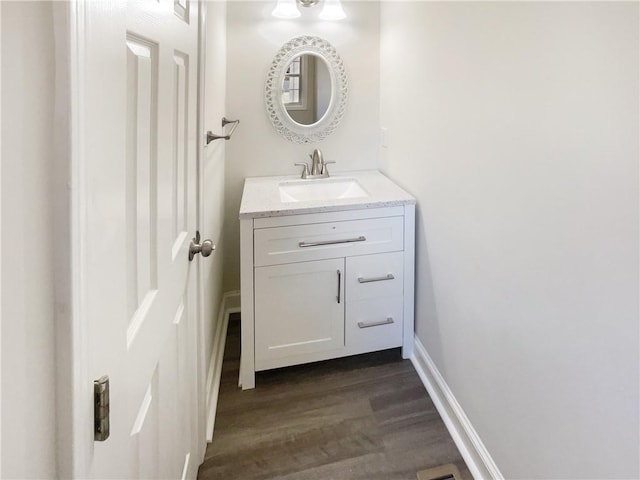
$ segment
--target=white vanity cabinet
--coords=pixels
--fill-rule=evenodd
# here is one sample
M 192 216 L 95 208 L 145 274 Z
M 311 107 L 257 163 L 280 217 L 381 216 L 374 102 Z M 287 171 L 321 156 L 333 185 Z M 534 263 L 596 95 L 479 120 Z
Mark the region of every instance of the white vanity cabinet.
M 240 380 L 243 389 L 254 388 L 257 371 L 397 347 L 402 347 L 403 358 L 410 358 L 413 346 L 414 260 L 414 203 L 393 206 L 251 218 L 241 217 L 241 265 L 242 341 Z

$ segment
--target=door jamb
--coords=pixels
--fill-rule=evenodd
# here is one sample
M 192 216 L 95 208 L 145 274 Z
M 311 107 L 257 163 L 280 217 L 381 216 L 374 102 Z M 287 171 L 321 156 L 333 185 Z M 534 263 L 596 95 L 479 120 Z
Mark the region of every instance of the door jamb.
M 197 140 L 196 151 L 197 178 L 196 213 L 196 219 L 198 231 L 204 226 L 204 206 L 203 202 L 204 182 L 204 150 L 206 146 L 204 132 L 204 109 L 206 58 L 206 28 L 207 6 L 205 1 L 198 0 L 198 44 L 197 95 L 196 102 L 197 106 L 196 135 Z M 206 388 L 207 365 L 205 354 L 204 321 L 204 269 L 202 265 L 202 257 L 199 256 L 196 276 L 197 292 L 196 296 L 197 308 L 197 374 L 197 422 L 198 428 L 196 429 L 197 439 L 196 451 L 198 456 L 197 466 L 201 464 L 204 460 L 206 448 Z
M 57 4 L 58 9 L 54 8 L 54 27 L 56 42 L 56 62 L 63 77 L 56 88 L 56 112 L 68 111 L 66 134 L 58 154 L 67 156 L 66 175 L 68 183 L 66 211 L 56 211 L 56 217 L 63 221 L 67 229 L 63 235 L 67 237 L 64 253 L 67 263 L 67 269 L 57 281 L 64 291 L 63 304 L 66 308 L 64 313 L 56 312 L 56 343 L 57 379 L 56 395 L 58 476 L 62 478 L 80 478 L 86 475 L 93 448 L 93 386 L 88 382 L 89 368 L 88 342 L 90 327 L 85 317 L 86 310 L 84 288 L 86 267 L 84 245 L 87 211 L 84 200 L 86 192 L 84 155 L 85 149 L 84 107 L 85 103 L 84 72 L 85 64 L 86 6 L 82 0 L 73 0 Z

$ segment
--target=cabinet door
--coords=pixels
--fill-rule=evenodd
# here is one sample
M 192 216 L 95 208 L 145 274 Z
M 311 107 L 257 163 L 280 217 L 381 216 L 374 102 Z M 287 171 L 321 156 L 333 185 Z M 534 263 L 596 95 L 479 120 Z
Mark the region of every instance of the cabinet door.
M 255 268 L 255 362 L 256 370 L 262 370 L 329 358 L 335 356 L 335 350 L 344 348 L 344 258 L 324 260 Z

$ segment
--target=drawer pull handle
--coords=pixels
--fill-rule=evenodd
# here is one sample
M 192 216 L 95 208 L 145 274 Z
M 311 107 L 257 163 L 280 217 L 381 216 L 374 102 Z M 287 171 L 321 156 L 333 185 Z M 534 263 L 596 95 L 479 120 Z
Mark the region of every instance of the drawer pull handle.
M 357 279 L 359 283 L 365 283 L 376 282 L 381 281 L 392 280 L 395 278 L 393 274 L 388 274 L 385 276 L 368 278 L 358 277 L 358 279 Z
M 300 248 L 328 245 L 337 244 L 359 242 L 366 241 L 366 237 L 362 236 L 357 237 L 353 238 L 338 240 L 332 240 L 312 242 L 307 242 L 303 241 L 298 244 Z
M 357 324 L 360 329 L 372 327 L 390 324 L 394 323 L 393 317 L 389 317 L 385 320 L 374 322 L 358 322 Z
M 341 272 L 338 268 L 337 272 L 338 280 L 338 286 L 337 295 L 336 299 L 338 304 L 342 303 L 341 302 Z

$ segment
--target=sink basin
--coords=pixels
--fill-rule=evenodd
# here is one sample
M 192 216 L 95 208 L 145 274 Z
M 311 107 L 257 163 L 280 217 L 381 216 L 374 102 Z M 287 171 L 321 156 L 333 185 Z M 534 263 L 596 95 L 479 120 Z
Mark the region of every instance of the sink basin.
M 325 179 L 288 181 L 279 183 L 279 188 L 280 198 L 282 202 L 295 202 L 344 199 L 366 197 L 369 195 L 354 178 L 327 178 Z

